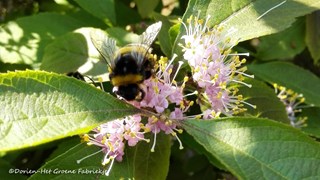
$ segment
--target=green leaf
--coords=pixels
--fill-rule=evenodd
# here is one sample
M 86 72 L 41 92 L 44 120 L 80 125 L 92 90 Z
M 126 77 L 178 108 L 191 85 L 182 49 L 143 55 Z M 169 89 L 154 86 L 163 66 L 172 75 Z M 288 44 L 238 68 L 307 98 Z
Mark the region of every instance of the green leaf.
M 24 17 L 8 23 L 1 27 L 0 28 L 0 60 L 6 63 L 22 63 L 26 64 L 33 65 L 33 67 L 38 67 L 39 63 L 43 56 L 44 47 L 49 43 L 55 38 L 80 27 L 85 25 L 84 23 L 77 20 L 68 16 L 54 13 L 43 13 L 32 16 Z
M 115 39 L 117 43 L 117 45 L 121 47 L 127 45 L 131 43 L 137 43 L 139 40 L 139 35 L 132 33 L 131 33 L 127 31 L 122 28 L 119 28 L 115 27 L 113 28 L 109 28 L 106 30 L 109 37 L 111 37 Z
M 8 162 L 2 159 L 0 159 L 0 177 L 3 179 L 9 179 L 22 180 L 27 179 L 27 176 L 21 175 L 24 173 L 19 173 L 20 169 L 13 166 Z
M 95 179 L 104 176 L 104 170 L 101 164 L 103 157 L 103 153 L 98 153 L 98 154 L 85 159 L 78 164 L 77 161 L 96 152 L 100 150 L 98 147 L 92 146 L 88 146 L 83 143 L 70 148 L 60 155 L 53 159 L 49 161 L 37 171 L 43 173 L 37 173 L 32 175 L 30 179 L 33 180 L 40 179 L 57 179 L 55 178 L 64 179 L 76 178 L 81 179 L 87 178 Z
M 172 53 L 171 55 L 172 49 L 172 44 L 170 40 L 169 42 L 170 36 L 170 34 L 168 33 L 171 27 L 171 24 L 168 18 L 168 17 L 162 15 L 157 13 L 153 13 L 153 17 L 158 21 L 161 21 L 162 23 L 162 27 L 160 32 L 159 33 L 158 37 L 160 44 L 161 49 L 164 54 L 168 57 L 172 57 Z
M 276 83 L 282 86 L 284 86 L 298 93 L 302 93 L 305 98 L 307 103 L 313 104 L 316 106 L 320 107 L 320 96 L 319 92 L 320 86 L 320 79 L 316 76 L 310 72 L 301 68 L 290 63 L 280 62 L 272 62 L 270 63 L 260 64 L 256 64 L 248 65 L 249 71 L 259 78 L 266 81 L 270 83 Z
M 252 85 L 251 89 L 245 86 L 243 86 L 239 87 L 239 94 L 243 95 L 245 99 L 245 101 L 251 104 L 256 106 L 256 108 L 255 109 L 249 106 L 246 106 L 247 110 L 245 113 L 248 114 L 252 115 L 256 117 L 262 117 L 271 119 L 282 122 L 283 123 L 289 124 L 290 122 L 286 113 L 284 104 L 280 101 L 275 92 L 275 91 L 268 86 L 264 83 L 260 81 L 253 79 L 247 79 L 246 82 L 247 83 Z
M 104 61 L 100 61 L 100 54 L 93 45 L 90 38 L 90 32 L 94 28 L 80 28 L 73 32 L 68 33 L 56 39 L 50 44 L 46 48 L 44 53 L 44 57 L 42 63 L 40 67 L 42 70 L 55 72 L 60 73 L 65 73 L 78 71 L 84 74 L 89 75 L 100 75 L 106 73 L 107 69 L 107 66 Z
M 197 153 L 205 155 L 211 164 L 220 169 L 227 171 L 227 168 L 220 162 L 210 153 L 201 145 L 196 141 L 195 141 L 193 137 L 187 133 L 184 132 L 183 134 L 179 135 L 179 137 L 182 141 L 185 146 L 185 143 L 188 147 L 196 151 Z
M 32 67 L 28 65 L 24 64 L 16 64 L 6 63 L 2 63 L 0 60 L 0 72 L 4 73 L 9 71 L 22 70 L 31 69 Z
M 320 114 L 320 108 L 318 107 L 312 107 L 310 108 L 303 108 L 301 114 L 300 113 L 299 117 L 307 117 L 307 121 L 306 122 L 307 125 L 308 126 L 300 128 L 303 129 L 301 130 L 312 136 L 314 136 L 318 138 L 320 138 L 320 118 L 319 120 Z
M 312 12 L 320 8 L 320 4 L 318 0 L 313 0 L 279 1 L 271 0 L 273 1 L 259 0 L 239 0 L 235 1 L 215 0 L 190 0 L 186 11 L 183 17 L 184 23 L 191 15 L 196 16 L 199 14 L 200 18 L 205 19 L 209 14 L 211 17 L 209 24 L 212 26 L 220 24 L 223 25 L 225 30 L 236 29 L 237 31 L 232 34 L 232 38 L 235 40 L 243 41 L 262 36 L 279 32 L 289 27 L 296 20 L 295 18 Z M 184 27 L 182 26 L 181 32 L 176 41 L 174 47 L 174 52 L 181 54 L 178 46 L 181 37 L 185 32 Z M 264 16 L 259 18 L 262 14 Z M 284 2 L 284 4 L 280 3 Z M 264 15 L 263 14 L 269 12 Z
M 141 18 L 139 14 L 136 9 L 130 8 L 129 2 L 127 1 L 122 1 L 116 0 L 115 3 L 115 8 L 116 12 L 120 12 L 116 14 L 117 25 L 122 26 L 126 26 L 129 24 L 131 24 L 140 23 L 142 19 Z M 124 13 L 119 13 L 121 12 L 126 12 Z M 129 17 L 131 18 L 128 18 Z
M 170 140 L 170 135 L 165 134 L 161 133 L 157 134 L 155 152 L 150 152 L 152 145 L 153 139 L 152 137 L 150 143 L 143 142 L 139 142 L 135 147 L 131 147 L 127 148 L 125 157 L 125 161 L 116 164 L 111 173 L 110 176 L 111 179 L 120 179 L 122 176 L 125 179 L 136 179 L 147 180 L 151 179 L 158 180 L 166 179 L 167 174 L 169 169 L 170 149 L 171 145 Z
M 279 33 L 263 37 L 260 38 L 260 42 L 257 48 L 257 52 L 256 56 L 260 59 L 262 60 L 283 59 L 293 58 L 296 55 L 300 53 L 304 50 L 306 46 L 304 38 L 305 30 L 305 24 L 304 19 L 301 19 L 293 23 L 291 27 Z
M 89 53 L 88 44 L 85 35 L 80 33 L 75 32 L 71 32 L 56 39 L 50 44 L 46 47 L 43 58 L 42 63 L 40 68 L 43 70 L 56 72 L 61 73 L 65 73 L 77 71 L 77 69 L 82 65 L 86 63 L 89 58 Z M 95 57 L 97 61 L 99 56 L 98 56 Z M 88 31 L 89 34 L 89 30 Z
M 260 178 L 271 179 L 305 179 L 303 178 L 316 179 L 320 176 L 320 169 L 318 168 L 320 163 L 320 144 L 298 130 L 286 125 L 274 121 L 270 121 L 266 119 L 250 118 L 239 118 L 228 118 L 217 120 L 210 120 L 206 121 L 200 120 L 190 120 L 184 121 L 182 125 L 186 131 L 194 137 L 202 146 L 219 160 L 236 176 L 240 179 L 256 179 Z
M 117 23 L 116 22 L 116 17 L 115 4 L 114 0 L 89 0 L 91 1 L 83 0 L 75 0 L 79 5 L 81 7 L 93 15 L 101 19 L 107 24 L 109 25 Z
M 178 35 L 179 34 L 179 30 L 181 26 L 180 24 L 177 24 L 173 25 L 171 28 L 170 26 L 169 32 L 170 40 L 172 43 L 171 44 L 175 43 L 174 42 L 174 41 Z
M 319 64 L 320 58 L 320 50 L 319 52 L 320 46 L 320 11 L 317 11 L 309 15 L 307 15 L 306 22 L 306 43 L 311 55 L 313 59 L 315 64 Z
M 83 9 L 79 9 L 76 11 L 72 11 L 67 13 L 67 15 L 72 17 L 82 22 L 86 22 L 86 27 L 93 27 L 106 28 L 106 26 L 105 22 L 97 17 L 96 17 Z
M 49 161 L 43 166 L 39 170 L 64 170 L 66 169 L 76 173 L 56 174 L 42 174 L 38 173 L 33 175 L 30 179 L 43 179 L 60 178 L 64 179 L 68 178 L 83 179 L 84 177 L 98 179 L 113 179 L 117 180 L 122 178 L 127 179 L 131 178 L 138 179 L 153 179 L 158 180 L 165 179 L 168 171 L 170 152 L 170 136 L 162 134 L 157 137 L 157 142 L 155 152 L 150 152 L 152 144 L 143 142 L 139 142 L 135 147 L 126 147 L 122 162 L 115 161 L 108 177 L 104 174 L 109 167 L 109 164 L 104 167 L 101 165 L 104 155 L 102 152 L 83 160 L 77 165 L 77 160 L 99 151 L 99 148 L 91 146 L 87 146 L 84 144 L 80 144 L 72 148 L 71 148 L 55 158 Z M 65 149 L 62 145 L 61 150 Z M 58 151 L 62 151 L 58 149 Z
M 151 14 L 157 6 L 159 2 L 159 0 L 134 0 L 135 4 L 136 3 L 138 10 L 138 11 L 142 18 L 145 18 L 151 15 Z
M 39 71 L 19 71 L 4 74 L 0 74 L 0 146 L 0 151 L 8 151 L 33 146 L 51 141 L 78 134 L 87 132 L 97 126 L 98 124 L 139 112 L 133 106 L 126 104 L 110 95 L 90 85 L 75 79 L 61 75 Z
M 283 30 L 287 28 L 297 19 L 294 18 L 308 14 L 320 8 L 320 4 L 318 0 L 313 0 L 281 1 L 249 0 L 233 1 L 229 1 L 217 0 L 211 2 L 208 7 L 206 14 L 210 14 L 214 17 L 212 21 L 215 25 L 217 22 L 226 24 L 226 29 L 233 27 L 239 30 L 231 36 L 234 38 L 242 41 L 278 32 Z M 220 8 L 227 8 L 223 11 L 221 11 Z M 270 11 L 266 14 L 262 15 L 268 11 Z M 259 19 L 257 18 L 264 15 Z M 225 5 L 218 5 L 223 4 Z

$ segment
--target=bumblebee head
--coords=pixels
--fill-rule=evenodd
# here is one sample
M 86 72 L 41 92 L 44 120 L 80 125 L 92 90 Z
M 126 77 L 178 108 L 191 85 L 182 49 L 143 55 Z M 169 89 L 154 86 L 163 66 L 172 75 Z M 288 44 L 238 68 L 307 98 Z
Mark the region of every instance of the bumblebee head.
M 138 84 L 129 84 L 127 85 L 123 85 L 119 86 L 115 92 L 118 95 L 122 97 L 128 101 L 137 100 L 135 101 L 140 101 L 144 98 L 145 94 L 143 90 L 140 88 Z

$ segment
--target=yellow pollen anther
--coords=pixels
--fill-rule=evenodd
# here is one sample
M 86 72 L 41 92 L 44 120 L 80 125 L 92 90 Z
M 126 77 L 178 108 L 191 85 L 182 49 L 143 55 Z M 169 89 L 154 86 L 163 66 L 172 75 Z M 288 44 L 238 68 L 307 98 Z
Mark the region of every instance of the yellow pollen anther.
M 84 134 L 82 137 L 82 138 L 84 142 L 88 142 L 89 140 L 89 135 L 88 134 Z

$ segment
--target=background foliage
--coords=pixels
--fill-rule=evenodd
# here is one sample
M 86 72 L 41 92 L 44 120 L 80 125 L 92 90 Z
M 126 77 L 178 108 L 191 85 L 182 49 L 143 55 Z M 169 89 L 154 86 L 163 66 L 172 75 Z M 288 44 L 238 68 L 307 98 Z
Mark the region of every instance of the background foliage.
M 255 179 L 259 178 L 272 179 L 299 179 L 306 178 L 315 179 L 320 176 L 320 146 L 318 141 L 320 137 L 320 70 L 319 66 L 320 26 L 319 14 L 320 2 L 316 0 L 288 0 L 283 4 L 264 15 L 263 14 L 283 1 L 277 0 L 240 0 L 236 1 L 214 0 L 148 0 L 20 0 L 9 0 L 0 2 L 0 101 L 0 177 L 7 179 L 79 178 L 100 179 L 119 179 L 119 177 L 141 179 Z M 248 110 L 244 116 L 205 121 L 189 120 L 181 125 L 186 130 L 181 136 L 185 149 L 179 150 L 177 143 L 164 134 L 158 137 L 155 153 L 150 153 L 150 143 L 139 143 L 136 147 L 127 148 L 124 161 L 115 165 L 109 177 L 95 173 L 86 173 L 80 170 L 104 170 L 101 164 L 102 154 L 94 156 L 77 165 L 76 160 L 96 152 L 98 148 L 82 144 L 78 135 L 86 132 L 104 122 L 140 112 L 141 111 L 122 102 L 111 95 L 76 79 L 65 76 L 66 73 L 77 71 L 90 76 L 105 75 L 107 68 L 106 64 L 99 60 L 99 55 L 91 43 L 89 33 L 93 29 L 105 30 L 109 36 L 115 38 L 120 46 L 136 41 L 138 36 L 147 26 L 155 21 L 162 21 L 163 25 L 153 49 L 156 54 L 170 57 L 175 53 L 181 59 L 180 37 L 186 32 L 178 23 L 179 16 L 185 21 L 190 15 L 198 15 L 203 18 L 210 14 L 210 26 L 224 24 L 226 28 L 235 28 L 239 30 L 232 36 L 241 42 L 233 49 L 239 52 L 250 52 L 247 64 L 249 72 L 255 76 L 255 80 L 248 80 L 252 88 L 240 87 L 240 91 L 251 104 L 255 104 L 257 108 Z M 300 129 L 291 127 L 283 104 L 277 97 L 270 84 L 276 83 L 303 94 L 306 99 L 305 106 L 299 116 L 308 117 L 307 126 Z M 8 174 L 10 169 L 26 171 Z M 106 82 L 105 89 L 110 90 L 110 84 Z M 45 173 L 51 169 L 57 173 Z M 72 171 L 63 173 L 63 169 Z

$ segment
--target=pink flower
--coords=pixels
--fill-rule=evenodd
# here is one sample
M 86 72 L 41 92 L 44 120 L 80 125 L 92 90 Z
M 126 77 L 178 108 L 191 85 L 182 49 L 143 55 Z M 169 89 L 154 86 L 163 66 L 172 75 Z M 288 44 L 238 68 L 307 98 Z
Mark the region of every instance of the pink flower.
M 242 112 L 246 110 L 241 104 L 243 103 L 253 107 L 255 106 L 243 101 L 242 96 L 237 95 L 238 89 L 231 85 L 238 83 L 251 87 L 252 86 L 243 82 L 244 76 L 253 78 L 254 77 L 244 73 L 245 68 L 240 68 L 246 60 L 239 60 L 239 53 L 231 54 L 231 49 L 236 43 L 235 41 L 231 41 L 230 35 L 235 31 L 232 29 L 226 32 L 220 27 L 210 28 L 208 25 L 209 15 L 205 21 L 196 17 L 191 16 L 187 21 L 187 23 L 181 22 L 186 30 L 186 34 L 182 36 L 183 44 L 179 45 L 183 47 L 184 54 L 183 56 L 191 68 L 193 81 L 197 84 L 200 89 L 199 101 L 201 106 L 205 106 L 207 110 L 203 112 L 205 119 L 215 117 L 222 113 L 228 116 Z

